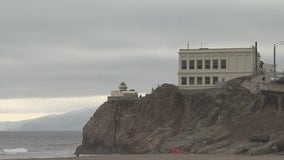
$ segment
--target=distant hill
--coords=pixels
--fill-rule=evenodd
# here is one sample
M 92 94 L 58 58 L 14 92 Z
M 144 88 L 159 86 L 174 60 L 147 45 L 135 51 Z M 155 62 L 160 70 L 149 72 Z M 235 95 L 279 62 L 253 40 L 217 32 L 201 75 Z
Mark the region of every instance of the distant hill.
M 49 115 L 34 119 L 21 121 L 13 122 L 0 122 L 0 131 L 81 131 L 83 127 L 93 114 L 94 113 L 96 108 L 88 108 L 86 109 L 72 111 L 62 114 L 57 114 Z
M 19 129 L 23 123 L 27 122 L 27 120 L 23 121 L 19 121 L 13 122 L 8 121 L 6 122 L 0 122 L 0 131 L 10 131 L 19 130 Z

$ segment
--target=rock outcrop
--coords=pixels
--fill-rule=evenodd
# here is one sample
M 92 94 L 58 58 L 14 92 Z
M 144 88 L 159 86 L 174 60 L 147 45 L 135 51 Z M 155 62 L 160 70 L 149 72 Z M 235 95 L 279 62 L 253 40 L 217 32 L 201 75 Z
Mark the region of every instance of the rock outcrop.
M 137 100 L 128 100 L 110 101 L 106 102 L 100 106 L 85 126 L 83 130 L 83 138 L 82 145 L 78 147 L 76 152 L 83 154 L 116 153 L 168 153 L 172 148 L 177 147 L 185 153 L 217 153 L 240 154 L 261 154 L 279 152 L 284 151 L 284 115 L 283 111 L 278 110 L 277 103 L 273 101 L 273 97 L 269 97 L 259 94 L 252 94 L 246 89 L 240 86 L 238 80 L 232 80 L 222 89 L 211 89 L 195 91 L 185 91 L 179 90 L 175 85 L 165 84 L 155 90 L 150 94 Z

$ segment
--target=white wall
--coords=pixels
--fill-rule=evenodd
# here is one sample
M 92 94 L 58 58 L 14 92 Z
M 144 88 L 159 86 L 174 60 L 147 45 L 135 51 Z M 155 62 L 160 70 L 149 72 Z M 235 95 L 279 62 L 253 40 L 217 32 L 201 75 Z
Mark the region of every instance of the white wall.
M 179 62 L 178 83 L 180 88 L 188 89 L 205 88 L 213 87 L 214 86 L 212 78 L 214 76 L 218 76 L 220 82 L 224 77 L 225 81 L 239 77 L 246 76 L 254 74 L 255 62 L 255 53 L 254 48 L 244 48 L 242 49 L 219 49 L 197 50 L 199 49 L 180 50 L 179 55 Z M 189 60 L 195 60 L 195 69 L 189 69 Z M 181 63 L 182 59 L 187 61 L 187 69 L 181 69 Z M 195 77 L 195 85 L 189 85 L 189 81 L 188 77 Z M 203 85 L 197 85 L 197 81 L 196 77 L 203 77 Z M 204 85 L 205 80 L 205 76 L 211 77 L 210 85 Z M 218 60 L 218 69 L 213 69 L 213 62 L 214 58 Z M 221 69 L 221 62 L 222 58 L 226 60 L 226 69 Z M 181 85 L 181 77 L 187 77 L 187 85 Z M 202 69 L 197 69 L 197 60 L 202 60 Z M 205 60 L 210 60 L 210 69 L 205 69 Z

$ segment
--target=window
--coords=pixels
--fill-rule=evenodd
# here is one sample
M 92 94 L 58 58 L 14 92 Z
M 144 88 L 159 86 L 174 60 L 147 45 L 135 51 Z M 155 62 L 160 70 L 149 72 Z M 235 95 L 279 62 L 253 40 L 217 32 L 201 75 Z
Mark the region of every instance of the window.
M 205 77 L 205 84 L 210 84 L 210 77 Z
M 218 78 L 219 77 L 215 76 L 213 78 L 213 83 L 214 85 L 217 81 L 218 83 Z
M 197 77 L 197 85 L 202 85 L 202 77 Z
M 210 60 L 205 60 L 205 69 L 210 69 Z
M 186 60 L 182 60 L 181 63 L 181 69 L 187 69 L 187 63 L 186 65 L 187 61 Z
M 187 83 L 187 78 L 185 77 L 181 77 L 181 83 L 182 85 L 186 85 Z
M 197 60 L 197 69 L 202 69 L 202 60 Z
M 195 68 L 194 65 L 194 60 L 189 60 L 189 67 L 190 69 L 194 69 Z
M 213 69 L 218 69 L 218 60 L 213 60 Z
M 223 59 L 221 61 L 221 69 L 226 69 L 226 61 L 227 60 Z
M 190 85 L 194 85 L 194 77 L 189 77 L 189 83 Z

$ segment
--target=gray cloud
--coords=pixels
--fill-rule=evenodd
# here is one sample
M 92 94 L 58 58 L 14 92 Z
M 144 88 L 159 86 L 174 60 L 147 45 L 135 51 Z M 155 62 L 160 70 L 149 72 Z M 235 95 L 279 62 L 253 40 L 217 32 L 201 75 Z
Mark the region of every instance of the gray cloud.
M 259 49 L 265 61 L 272 63 L 272 44 L 283 39 L 284 17 L 284 2 L 277 0 L 262 2 L 255 0 L 241 0 L 232 2 L 223 0 L 209 1 L 188 1 L 183 0 L 177 1 L 146 0 L 137 2 L 128 0 L 107 1 L 89 0 L 61 0 L 55 1 L 41 0 L 17 0 L 9 1 L 2 0 L 0 4 L 0 98 L 51 97 L 86 96 L 100 94 L 108 94 L 110 90 L 116 88 L 121 81 L 126 81 L 131 88 L 136 88 L 142 92 L 147 92 L 158 84 L 166 82 L 177 83 L 177 69 L 178 49 L 186 46 L 186 41 L 190 39 L 190 46 L 197 49 L 202 41 L 205 47 L 250 47 L 255 41 L 259 41 Z M 284 51 L 284 47 L 279 46 L 278 64 L 284 57 L 280 54 Z M 284 65 L 279 64 L 283 71 Z
M 150 87 L 155 86 L 159 83 L 168 81 L 172 83 L 175 82 L 175 78 L 176 74 L 175 69 L 175 62 L 171 59 L 145 58 L 142 57 L 138 59 L 128 59 L 124 60 L 122 59 L 98 62 L 86 61 L 70 63 L 66 62 L 51 64 L 49 63 L 37 64 L 21 63 L 13 65 L 9 72 L 5 72 L 2 74 L 0 95 L 5 98 L 12 97 L 20 97 L 24 96 L 31 97 L 39 97 L 76 96 L 84 96 L 96 94 L 109 94 L 110 89 L 117 89 L 118 84 L 122 81 L 130 82 L 129 85 L 143 92 L 150 90 Z M 145 75 L 150 78 L 145 79 Z M 171 78 L 167 76 L 171 74 Z

